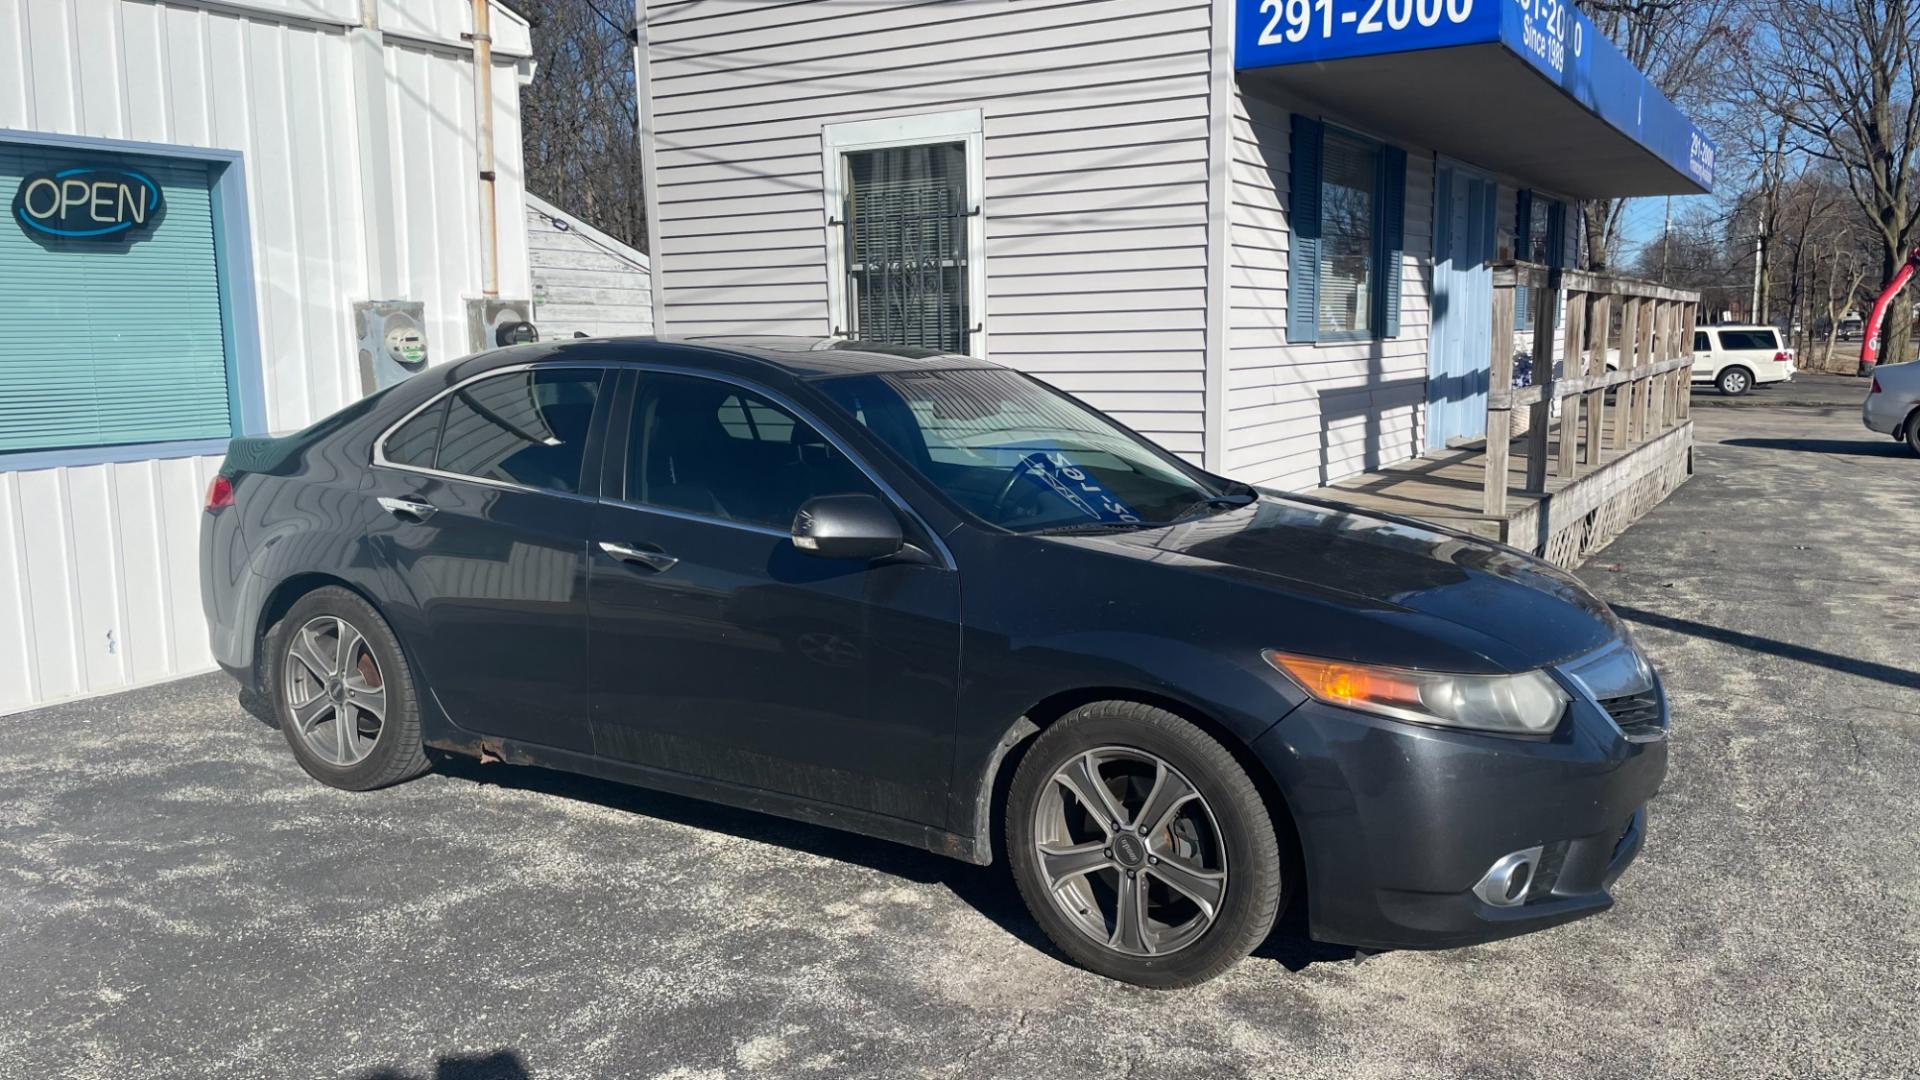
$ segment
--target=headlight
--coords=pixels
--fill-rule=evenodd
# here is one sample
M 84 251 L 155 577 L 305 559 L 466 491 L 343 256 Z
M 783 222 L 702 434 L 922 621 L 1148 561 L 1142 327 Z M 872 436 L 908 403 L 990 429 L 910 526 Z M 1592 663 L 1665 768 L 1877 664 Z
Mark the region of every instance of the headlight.
M 1332 661 L 1269 651 L 1262 653 L 1267 662 L 1320 702 L 1356 709 L 1411 722 L 1524 735 L 1545 735 L 1557 726 L 1571 699 L 1544 670 L 1504 676 L 1462 675 Z

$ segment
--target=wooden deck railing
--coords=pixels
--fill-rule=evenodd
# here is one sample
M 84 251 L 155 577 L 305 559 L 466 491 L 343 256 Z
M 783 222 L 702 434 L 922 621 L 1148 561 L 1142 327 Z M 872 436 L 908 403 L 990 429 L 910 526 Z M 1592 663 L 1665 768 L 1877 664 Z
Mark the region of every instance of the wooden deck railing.
M 1512 262 L 1494 268 L 1493 335 L 1487 417 L 1485 513 L 1499 517 L 1507 511 L 1510 444 L 1514 433 L 1513 409 L 1530 409 L 1525 456 L 1524 493 L 1545 494 L 1550 470 L 1567 481 L 1666 432 L 1688 419 L 1692 341 L 1700 294 L 1642 281 Z M 1535 385 L 1513 387 L 1516 348 L 1530 343 Z M 1516 298 L 1521 285 L 1530 289 L 1533 331 L 1517 330 Z M 1558 407 L 1559 451 L 1548 460 L 1556 402 Z M 1554 341 L 1560 339 L 1561 369 L 1556 377 Z M 1565 297 L 1563 316 L 1555 320 L 1561 294 Z M 1616 370 L 1609 370 L 1609 357 L 1617 359 Z

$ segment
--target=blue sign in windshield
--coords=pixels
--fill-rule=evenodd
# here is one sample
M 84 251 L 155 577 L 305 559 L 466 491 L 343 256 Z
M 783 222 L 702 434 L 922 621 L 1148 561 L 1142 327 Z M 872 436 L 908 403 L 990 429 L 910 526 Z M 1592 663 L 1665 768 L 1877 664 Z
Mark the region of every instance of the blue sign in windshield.
M 1136 524 L 1142 520 L 1134 510 L 1108 490 L 1065 454 L 1055 450 L 1033 452 L 1023 458 L 1017 467 L 1028 482 L 1060 498 L 1093 521 Z
M 1234 67 L 1243 70 L 1498 42 L 1525 60 L 1578 102 L 1703 187 L 1711 189 L 1715 178 L 1715 144 L 1656 88 L 1570 0 L 1239 0 Z

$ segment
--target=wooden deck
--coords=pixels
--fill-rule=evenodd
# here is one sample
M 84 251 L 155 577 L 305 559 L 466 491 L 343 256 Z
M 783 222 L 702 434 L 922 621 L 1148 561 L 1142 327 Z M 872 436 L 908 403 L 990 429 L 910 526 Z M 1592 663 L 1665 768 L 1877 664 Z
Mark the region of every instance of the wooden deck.
M 1311 494 L 1355 506 L 1429 521 L 1527 549 L 1570 568 L 1579 564 L 1670 493 L 1691 474 L 1692 424 L 1690 419 L 1644 443 L 1622 450 L 1613 449 L 1610 424 L 1598 464 L 1582 462 L 1576 479 L 1548 472 L 1544 494 L 1527 492 L 1527 435 L 1512 438 L 1507 463 L 1507 511 L 1499 517 L 1483 512 L 1488 457 L 1484 440 L 1457 448 L 1436 451 L 1314 490 Z M 1558 461 L 1560 426 L 1556 421 L 1549 435 L 1548 462 Z

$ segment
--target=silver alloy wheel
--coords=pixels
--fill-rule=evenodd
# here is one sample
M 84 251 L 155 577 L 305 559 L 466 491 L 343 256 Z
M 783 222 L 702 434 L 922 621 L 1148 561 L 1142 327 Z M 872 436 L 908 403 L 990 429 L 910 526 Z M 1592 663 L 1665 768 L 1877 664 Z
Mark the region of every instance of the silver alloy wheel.
M 1722 378 L 1723 390 L 1732 395 L 1737 395 L 1745 391 L 1748 385 L 1748 379 L 1745 373 L 1739 370 L 1734 370 L 1726 373 Z
M 1034 808 L 1034 843 L 1051 900 L 1078 930 L 1115 951 L 1134 956 L 1165 956 L 1199 941 L 1218 916 L 1228 885 L 1225 844 L 1215 816 L 1195 786 L 1175 768 L 1151 753 L 1131 747 L 1105 746 L 1078 755 L 1055 773 Z
M 294 631 L 288 643 L 283 682 L 284 692 L 296 733 L 314 754 L 330 765 L 348 768 L 364 760 L 372 751 L 383 728 L 388 706 L 383 673 L 364 635 L 348 621 L 330 614 L 316 617 Z

